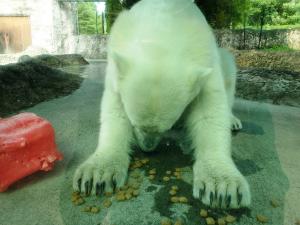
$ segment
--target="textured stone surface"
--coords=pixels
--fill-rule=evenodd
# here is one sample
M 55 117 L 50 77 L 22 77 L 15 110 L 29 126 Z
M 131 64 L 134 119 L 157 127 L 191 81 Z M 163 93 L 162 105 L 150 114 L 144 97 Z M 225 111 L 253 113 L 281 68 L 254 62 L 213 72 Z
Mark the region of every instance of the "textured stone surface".
M 300 108 L 300 73 L 298 72 L 282 71 L 266 69 L 258 68 L 248 69 L 240 70 L 237 77 L 237 81 L 236 96 L 245 99 L 257 101 L 262 102 L 266 102 L 274 104 L 295 106 Z
M 243 30 L 231 30 L 226 29 L 222 30 L 214 30 L 218 42 L 220 46 L 228 48 L 241 49 L 255 49 L 258 47 L 259 37 L 259 30 L 247 29 L 245 37 L 245 44 L 244 39 Z M 270 47 L 275 46 L 287 46 L 293 49 L 300 50 L 300 29 L 281 29 L 279 30 L 264 30 L 262 34 L 261 45 L 262 48 Z

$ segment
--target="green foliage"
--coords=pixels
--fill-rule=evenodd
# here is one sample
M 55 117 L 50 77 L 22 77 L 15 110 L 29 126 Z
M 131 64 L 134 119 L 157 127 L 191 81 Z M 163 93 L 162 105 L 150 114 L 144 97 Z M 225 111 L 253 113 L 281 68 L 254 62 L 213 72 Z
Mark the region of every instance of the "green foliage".
M 263 48 L 262 50 L 270 51 L 274 52 L 272 51 L 286 51 L 284 52 L 289 51 L 287 52 L 297 51 L 293 49 L 292 49 L 285 45 L 278 45 L 276 46 L 269 47 L 267 48 Z
M 123 8 L 119 0 L 107 0 L 106 3 L 106 18 L 107 28 L 107 32 L 109 32 L 114 22 L 118 15 L 122 10 Z
M 79 2 L 77 6 L 78 14 L 78 18 L 79 34 L 86 34 L 90 35 L 93 34 L 102 33 L 102 20 L 101 15 L 97 15 L 97 20 L 96 17 L 96 7 L 95 3 L 91 2 Z M 96 24 L 97 21 L 97 26 Z

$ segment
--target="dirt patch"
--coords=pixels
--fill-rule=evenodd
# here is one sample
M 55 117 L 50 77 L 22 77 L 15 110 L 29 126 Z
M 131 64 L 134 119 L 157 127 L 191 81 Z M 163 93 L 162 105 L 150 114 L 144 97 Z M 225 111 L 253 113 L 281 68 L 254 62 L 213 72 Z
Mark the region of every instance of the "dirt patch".
M 18 112 L 18 111 L 32 106 L 41 102 L 56 98 L 62 96 L 68 95 L 80 87 L 83 78 L 76 74 L 67 73 L 45 65 L 38 60 L 27 60 L 24 62 L 0 66 L 0 117 L 6 116 L 10 114 Z

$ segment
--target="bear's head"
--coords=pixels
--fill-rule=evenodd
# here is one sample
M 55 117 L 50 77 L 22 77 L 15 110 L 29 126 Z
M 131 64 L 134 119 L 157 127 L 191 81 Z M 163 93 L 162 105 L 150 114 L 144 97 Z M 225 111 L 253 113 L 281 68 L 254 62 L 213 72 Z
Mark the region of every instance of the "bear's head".
M 160 57 L 158 54 L 157 57 L 144 57 L 141 55 L 134 58 L 114 53 L 113 60 L 117 71 L 117 75 L 114 79 L 115 87 L 116 91 L 119 92 L 125 111 L 134 129 L 134 132 L 137 142 L 143 151 L 153 151 L 160 141 L 163 134 L 171 128 L 180 117 L 188 105 L 199 93 L 202 85 L 205 81 L 205 77 L 211 73 L 212 69 L 203 67 L 187 62 L 183 59 L 177 60 L 171 57 Z

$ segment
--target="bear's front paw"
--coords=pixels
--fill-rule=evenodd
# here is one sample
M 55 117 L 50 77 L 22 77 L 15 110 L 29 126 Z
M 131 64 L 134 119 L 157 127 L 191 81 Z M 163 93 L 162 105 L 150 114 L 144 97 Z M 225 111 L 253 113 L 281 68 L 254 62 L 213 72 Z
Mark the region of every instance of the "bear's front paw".
M 235 208 L 246 207 L 250 205 L 251 201 L 250 189 L 247 180 L 243 176 L 237 169 L 233 163 L 234 162 L 207 162 L 199 161 L 195 163 L 193 170 L 194 175 L 193 192 L 194 197 L 201 200 L 204 204 L 214 208 L 218 207 L 221 208 Z
M 129 165 L 129 156 L 125 154 L 115 155 L 95 153 L 82 164 L 77 169 L 74 176 L 73 181 L 73 187 L 74 191 L 84 192 L 87 195 L 94 194 L 98 195 L 104 192 L 112 192 L 115 187 L 119 187 L 123 186 L 125 182 L 127 177 L 127 173 Z

